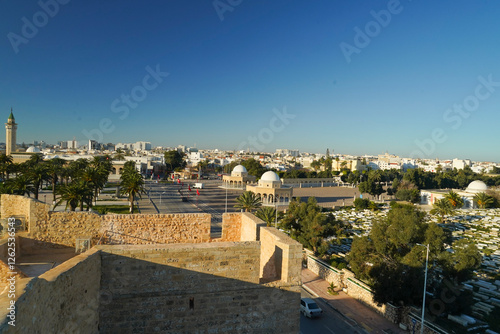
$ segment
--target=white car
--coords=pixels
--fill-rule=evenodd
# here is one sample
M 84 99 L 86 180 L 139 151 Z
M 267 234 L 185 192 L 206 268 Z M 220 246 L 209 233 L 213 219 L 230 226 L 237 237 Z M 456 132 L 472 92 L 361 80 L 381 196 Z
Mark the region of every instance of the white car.
M 310 298 L 301 298 L 301 302 L 300 311 L 307 317 L 311 318 L 315 317 L 319 317 L 323 313 L 322 309 L 318 306 L 314 300 Z

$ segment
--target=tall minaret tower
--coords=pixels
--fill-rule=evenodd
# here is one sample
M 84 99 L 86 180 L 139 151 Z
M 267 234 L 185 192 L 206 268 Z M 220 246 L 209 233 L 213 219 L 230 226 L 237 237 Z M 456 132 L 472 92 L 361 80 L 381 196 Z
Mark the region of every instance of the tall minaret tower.
M 8 120 L 6 124 L 5 122 L 6 132 L 6 155 L 10 155 L 11 153 L 15 152 L 16 148 L 16 137 L 17 123 L 16 125 L 15 120 L 11 107 L 11 112 L 8 118 Z

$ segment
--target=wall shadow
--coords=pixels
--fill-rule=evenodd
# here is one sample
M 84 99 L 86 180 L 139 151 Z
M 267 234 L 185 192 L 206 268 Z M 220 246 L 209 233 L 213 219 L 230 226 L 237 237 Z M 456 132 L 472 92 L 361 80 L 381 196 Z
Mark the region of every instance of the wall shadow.
M 290 287 L 291 291 L 284 288 L 266 286 L 243 280 L 247 277 L 244 266 L 235 271 L 228 267 L 224 274 L 234 278 L 220 276 L 216 267 L 224 267 L 226 263 L 208 258 L 199 262 L 201 270 L 209 271 L 210 273 L 187 269 L 181 259 L 169 258 L 164 261 L 172 261 L 175 266 L 153 262 L 121 255 L 102 252 L 102 268 L 99 310 L 99 333 L 129 333 L 146 332 L 179 333 L 216 333 L 220 332 L 235 333 L 298 333 L 300 317 L 299 315 L 300 293 L 297 287 Z M 190 262 L 195 268 L 199 264 Z

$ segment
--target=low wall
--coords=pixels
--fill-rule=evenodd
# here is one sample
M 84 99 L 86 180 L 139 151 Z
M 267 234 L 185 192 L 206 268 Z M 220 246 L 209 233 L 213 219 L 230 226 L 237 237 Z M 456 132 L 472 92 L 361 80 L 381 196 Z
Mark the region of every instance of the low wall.
M 0 317 L 3 321 L 0 325 L 0 332 L 7 333 L 98 333 L 98 306 L 101 271 L 101 257 L 95 249 L 73 258 L 37 277 L 21 279 L 16 282 L 16 302 L 15 327 L 8 325 L 7 310 L 10 300 L 7 294 L 0 296 Z
M 152 244 L 183 243 L 204 243 L 210 241 L 210 230 L 211 218 L 210 214 L 135 214 L 131 215 L 106 215 L 102 216 L 101 234 L 106 230 L 104 244 Z
M 340 288 L 344 288 L 343 275 L 344 275 L 342 271 L 332 267 L 323 262 L 316 258 L 311 256 L 307 256 L 307 265 L 308 269 L 315 273 L 317 275 L 322 278 L 329 283 L 333 283 L 336 287 Z
M 340 270 L 332 267 L 311 255 L 307 255 L 307 265 L 308 269 L 328 282 L 333 283 L 336 287 L 340 287 L 344 289 L 348 295 L 360 301 L 382 315 L 393 323 L 399 323 L 401 319 L 400 309 L 389 304 L 385 304 L 380 306 L 373 302 L 373 294 L 369 286 L 357 279 L 355 277 L 354 273 L 346 269 Z

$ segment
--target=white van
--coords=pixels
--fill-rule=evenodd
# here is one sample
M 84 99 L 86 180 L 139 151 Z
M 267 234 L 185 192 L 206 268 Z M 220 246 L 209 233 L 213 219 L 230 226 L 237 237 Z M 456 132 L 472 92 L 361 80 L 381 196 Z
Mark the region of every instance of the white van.
M 310 298 L 301 298 L 301 302 L 300 311 L 307 317 L 311 318 L 315 317 L 319 317 L 323 313 L 322 309 L 318 306 L 314 300 Z
M 194 183 L 193 188 L 198 189 L 203 189 L 203 183 Z

